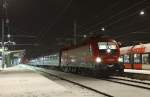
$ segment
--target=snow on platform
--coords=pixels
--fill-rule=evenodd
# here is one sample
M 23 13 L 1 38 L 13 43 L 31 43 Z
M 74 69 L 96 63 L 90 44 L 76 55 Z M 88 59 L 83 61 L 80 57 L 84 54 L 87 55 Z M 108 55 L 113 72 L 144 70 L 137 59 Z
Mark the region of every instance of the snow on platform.
M 5 69 L 1 71 L 0 72 L 0 97 L 80 97 L 68 90 L 64 87 L 58 84 L 53 81 L 50 80 L 39 74 L 34 72 L 35 71 L 29 70 L 27 67 L 26 69 L 21 66 L 17 66 Z

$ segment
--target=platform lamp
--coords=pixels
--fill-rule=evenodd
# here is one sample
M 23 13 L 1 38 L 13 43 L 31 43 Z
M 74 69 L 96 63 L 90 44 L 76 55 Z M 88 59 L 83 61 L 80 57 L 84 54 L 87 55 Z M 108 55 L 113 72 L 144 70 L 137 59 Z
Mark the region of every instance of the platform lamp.
M 139 14 L 142 16 L 145 14 L 144 10 L 141 10 Z

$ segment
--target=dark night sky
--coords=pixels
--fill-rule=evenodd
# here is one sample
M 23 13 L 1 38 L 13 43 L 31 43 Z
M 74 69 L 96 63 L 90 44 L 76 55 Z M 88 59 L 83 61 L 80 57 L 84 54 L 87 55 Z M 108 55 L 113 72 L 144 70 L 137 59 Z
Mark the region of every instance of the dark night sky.
M 85 34 L 88 35 L 97 35 L 101 34 L 111 36 L 116 38 L 116 36 L 118 41 L 122 41 L 126 40 L 125 43 L 130 43 L 136 40 L 143 41 L 150 41 L 149 37 L 150 33 L 150 0 L 8 0 L 8 17 L 10 20 L 9 27 L 11 35 L 13 35 L 13 39 L 18 45 L 14 47 L 9 47 L 15 49 L 27 49 L 27 55 L 34 56 L 42 55 L 51 53 L 56 52 L 65 45 L 71 44 L 73 37 L 73 23 L 75 19 L 77 23 L 77 35 L 80 36 Z M 140 10 L 145 10 L 145 15 L 141 16 L 138 14 Z M 2 18 L 2 2 L 0 2 L 0 15 Z M 106 27 L 106 31 L 101 31 L 100 28 L 104 26 Z M 82 37 L 77 37 L 78 41 L 80 41 Z M 141 32 L 136 34 L 132 32 Z M 6 30 L 5 34 L 7 35 L 8 33 Z M 26 35 L 23 37 L 21 36 Z

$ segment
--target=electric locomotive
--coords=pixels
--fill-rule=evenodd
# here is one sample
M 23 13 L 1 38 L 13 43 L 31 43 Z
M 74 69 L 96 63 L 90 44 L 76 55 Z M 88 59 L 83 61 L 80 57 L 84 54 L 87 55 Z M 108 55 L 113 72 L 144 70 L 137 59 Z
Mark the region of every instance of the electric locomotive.
M 84 43 L 80 45 L 71 47 L 72 48 L 68 48 L 61 50 L 60 59 L 60 68 L 61 68 L 66 72 L 75 72 L 79 73 L 84 72 L 94 72 L 95 74 L 106 73 L 115 72 L 122 73 L 124 72 L 124 68 L 123 64 L 120 63 L 121 60 L 120 55 L 120 51 L 118 43 L 115 40 L 108 37 L 93 37 L 95 38 L 91 38 Z

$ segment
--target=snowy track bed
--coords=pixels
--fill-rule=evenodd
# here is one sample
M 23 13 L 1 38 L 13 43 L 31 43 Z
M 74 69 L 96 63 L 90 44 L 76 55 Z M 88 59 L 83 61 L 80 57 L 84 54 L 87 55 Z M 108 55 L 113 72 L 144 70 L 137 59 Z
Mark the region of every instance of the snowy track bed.
M 108 94 L 104 96 L 122 97 L 149 97 L 150 93 L 150 88 L 149 90 L 150 86 L 148 84 L 138 83 L 138 81 L 136 82 L 122 80 L 112 79 L 108 78 L 110 79 L 100 79 L 88 77 L 78 75 L 67 73 L 62 72 L 53 70 L 49 70 L 45 69 L 36 68 L 36 70 L 39 70 L 46 73 L 50 75 L 55 75 L 53 76 L 58 77 L 64 80 L 64 79 L 68 81 L 72 81 L 71 82 L 79 84 L 85 87 L 87 87 L 94 90 L 98 91 L 102 94 Z

